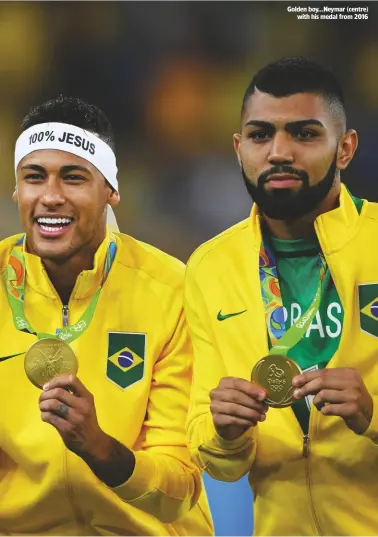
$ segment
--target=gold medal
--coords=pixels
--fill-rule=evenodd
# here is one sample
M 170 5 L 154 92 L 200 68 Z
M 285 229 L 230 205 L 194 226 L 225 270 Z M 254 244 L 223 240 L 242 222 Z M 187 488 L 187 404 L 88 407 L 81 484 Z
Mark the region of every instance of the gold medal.
M 37 341 L 30 347 L 26 354 L 24 362 L 24 366 L 26 374 L 29 379 L 36 387 L 41 388 L 49 381 L 58 376 L 71 374 L 76 375 L 78 370 L 78 364 L 76 356 L 74 352 L 70 346 L 62 340 L 54 338 L 45 338 Z
M 252 370 L 252 381 L 266 390 L 267 396 L 264 402 L 270 406 L 276 408 L 283 408 L 289 406 L 294 402 L 292 381 L 295 376 L 302 373 L 300 367 L 291 359 L 283 355 L 271 354 L 259 360 Z

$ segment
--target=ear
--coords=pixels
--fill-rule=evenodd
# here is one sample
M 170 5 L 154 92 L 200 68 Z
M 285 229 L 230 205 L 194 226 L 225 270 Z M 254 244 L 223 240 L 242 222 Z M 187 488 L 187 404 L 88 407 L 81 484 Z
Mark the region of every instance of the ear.
M 108 204 L 112 207 L 113 207 L 117 206 L 120 200 L 120 196 L 118 192 L 112 189 L 109 189 L 108 202 Z
M 347 168 L 353 157 L 355 153 L 358 146 L 358 136 L 355 130 L 350 129 L 342 136 L 339 142 L 338 154 L 337 159 L 336 165 L 339 170 L 343 170 Z
M 235 133 L 233 136 L 233 141 L 234 149 L 236 153 L 240 167 L 242 164 L 240 154 L 240 150 L 241 136 L 239 133 Z
M 18 203 L 18 193 L 17 186 L 16 186 L 14 191 L 12 195 L 12 199 L 17 205 Z

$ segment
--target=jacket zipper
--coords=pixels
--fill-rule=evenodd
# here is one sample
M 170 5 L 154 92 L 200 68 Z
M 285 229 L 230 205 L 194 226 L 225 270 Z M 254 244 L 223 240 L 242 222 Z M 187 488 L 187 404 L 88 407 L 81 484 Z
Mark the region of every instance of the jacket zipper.
M 69 322 L 69 309 L 68 305 L 63 305 L 62 309 L 63 321 L 63 327 L 67 327 Z
M 72 507 L 76 521 L 79 527 L 79 534 L 84 535 L 85 520 L 84 516 L 79 508 L 75 502 L 75 497 L 73 487 L 70 482 L 68 474 L 68 456 L 67 447 L 64 450 L 64 464 L 66 480 L 65 484 L 70 503 Z M 62 310 L 62 317 L 63 327 L 69 326 L 69 305 L 63 305 Z
M 317 518 L 313 502 L 311 486 L 310 471 L 310 439 L 308 434 L 303 435 L 303 449 L 302 453 L 305 460 L 305 466 L 306 480 L 308 491 L 311 511 L 318 535 L 323 535 L 319 522 Z

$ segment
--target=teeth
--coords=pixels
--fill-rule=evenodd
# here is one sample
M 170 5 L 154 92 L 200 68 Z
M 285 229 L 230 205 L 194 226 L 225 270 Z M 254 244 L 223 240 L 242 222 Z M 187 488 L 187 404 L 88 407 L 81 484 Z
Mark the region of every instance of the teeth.
M 51 218 L 41 217 L 43 218 L 38 218 L 38 223 L 41 224 L 48 224 L 52 225 L 61 224 L 67 224 L 71 223 L 72 219 L 68 218 Z
M 63 229 L 64 227 L 65 226 L 59 227 L 51 227 L 44 225 L 41 224 L 40 226 L 42 230 L 50 232 L 55 232 Z

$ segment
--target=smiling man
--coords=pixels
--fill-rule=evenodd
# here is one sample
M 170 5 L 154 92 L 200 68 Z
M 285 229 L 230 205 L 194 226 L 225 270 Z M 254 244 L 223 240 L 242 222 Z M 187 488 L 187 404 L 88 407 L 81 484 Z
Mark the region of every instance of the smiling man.
M 254 203 L 250 217 L 201 246 L 189 260 L 186 273 L 185 308 L 195 353 L 194 372 L 188 426 L 190 447 L 197 463 L 218 480 L 233 481 L 248 473 L 255 500 L 255 534 L 260 535 L 374 535 L 378 532 L 375 501 L 378 491 L 375 475 L 378 468 L 378 254 L 375 246 L 378 229 L 378 205 L 353 197 L 341 183 L 340 172 L 348 166 L 357 148 L 357 132 L 347 128 L 342 91 L 334 75 L 318 64 L 303 58 L 284 58 L 261 69 L 254 77 L 244 96 L 241 118 L 241 133 L 234 135 L 234 146 L 246 187 Z
M 191 380 L 192 352 L 183 315 L 183 266 L 181 262 L 150 246 L 115 231 L 106 221 L 110 211 L 119 201 L 116 161 L 111 127 L 105 115 L 97 108 L 78 99 L 61 97 L 36 107 L 24 119 L 15 150 L 16 188 L 14 198 L 18 205 L 25 233 L 0 242 L 1 274 L 0 301 L 2 314 L 0 366 L 0 535 L 212 535 L 212 525 L 199 471 L 190 459 L 184 428 Z

